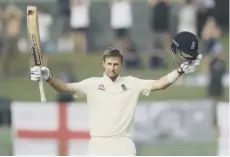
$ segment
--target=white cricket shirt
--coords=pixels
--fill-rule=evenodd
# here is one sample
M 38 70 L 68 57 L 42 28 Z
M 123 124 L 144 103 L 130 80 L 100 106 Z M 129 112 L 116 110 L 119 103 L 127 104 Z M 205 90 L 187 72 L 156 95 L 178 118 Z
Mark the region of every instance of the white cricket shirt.
M 89 127 L 91 136 L 125 136 L 132 137 L 132 131 L 133 121 L 135 110 L 139 95 L 142 94 L 148 96 L 151 90 L 154 80 L 144 80 L 140 79 L 130 76 L 123 77 L 119 76 L 117 77 L 116 81 L 113 82 L 105 73 L 103 77 L 94 77 L 86 79 L 80 82 L 74 84 L 75 88 L 76 88 L 76 92 L 75 96 L 77 97 L 82 94 L 86 94 L 87 99 L 87 103 L 89 106 Z

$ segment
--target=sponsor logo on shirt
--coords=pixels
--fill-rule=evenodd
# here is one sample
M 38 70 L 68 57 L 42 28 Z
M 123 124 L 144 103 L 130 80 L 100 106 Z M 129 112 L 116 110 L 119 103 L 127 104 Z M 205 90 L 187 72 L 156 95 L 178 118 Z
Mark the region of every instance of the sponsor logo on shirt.
M 100 84 L 98 87 L 99 90 L 105 90 L 105 88 L 103 84 Z
M 127 91 L 127 87 L 123 84 L 121 86 L 123 90 L 123 91 Z

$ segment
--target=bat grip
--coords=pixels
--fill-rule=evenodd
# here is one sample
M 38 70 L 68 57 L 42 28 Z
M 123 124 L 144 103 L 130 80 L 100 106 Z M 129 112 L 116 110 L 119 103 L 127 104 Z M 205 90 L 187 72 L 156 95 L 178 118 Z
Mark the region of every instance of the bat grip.
M 41 77 L 39 81 L 39 88 L 41 101 L 43 103 L 47 102 L 46 101 L 46 99 L 44 90 L 44 86 L 43 81 L 42 74 L 41 72 Z

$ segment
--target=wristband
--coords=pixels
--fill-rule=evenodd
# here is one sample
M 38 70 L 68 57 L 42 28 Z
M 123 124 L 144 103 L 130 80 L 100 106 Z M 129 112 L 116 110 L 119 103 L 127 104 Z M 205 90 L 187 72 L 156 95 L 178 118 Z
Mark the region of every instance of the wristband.
M 177 77 L 179 77 L 177 72 L 175 71 L 173 71 L 167 75 L 168 82 L 173 83 L 179 78 Z
M 179 74 L 180 75 L 184 74 L 184 71 L 180 68 L 178 68 L 177 71 Z

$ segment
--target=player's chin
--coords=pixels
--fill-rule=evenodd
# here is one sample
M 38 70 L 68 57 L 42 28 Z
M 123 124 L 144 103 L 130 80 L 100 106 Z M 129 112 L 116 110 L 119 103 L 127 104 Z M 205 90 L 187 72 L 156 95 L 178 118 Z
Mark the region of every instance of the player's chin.
M 109 74 L 109 77 L 114 78 L 112 77 L 117 77 L 118 75 L 118 74 L 113 72 L 109 72 L 108 76 Z

